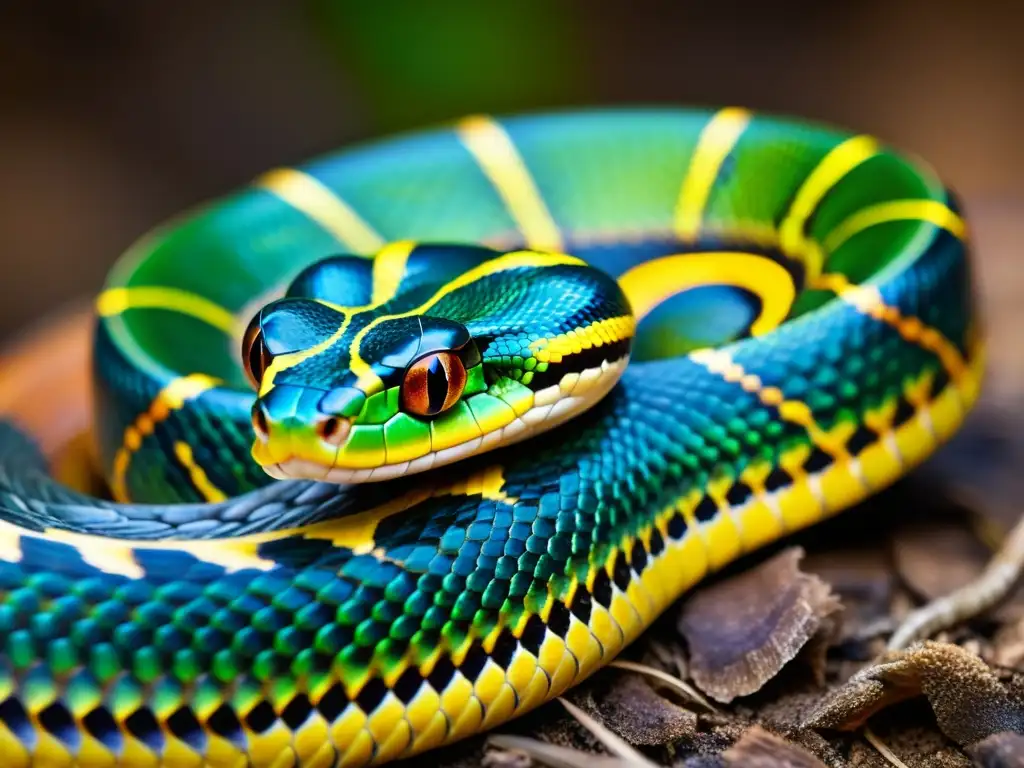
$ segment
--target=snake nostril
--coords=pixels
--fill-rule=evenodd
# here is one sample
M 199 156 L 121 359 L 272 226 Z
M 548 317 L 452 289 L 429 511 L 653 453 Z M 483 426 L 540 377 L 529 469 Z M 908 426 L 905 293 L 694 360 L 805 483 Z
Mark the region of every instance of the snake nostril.
M 317 431 L 322 440 L 330 444 L 337 446 L 345 439 L 349 431 L 349 421 L 338 417 L 329 417 L 318 422 L 317 427 Z

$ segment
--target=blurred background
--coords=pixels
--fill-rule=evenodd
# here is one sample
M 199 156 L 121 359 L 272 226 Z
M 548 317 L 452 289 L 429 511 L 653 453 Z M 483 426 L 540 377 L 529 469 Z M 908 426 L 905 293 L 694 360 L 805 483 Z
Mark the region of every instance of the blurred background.
M 979 235 L 989 281 L 999 290 L 998 261 L 1012 278 L 1018 264 L 1024 164 L 1024 53 L 1021 49 L 1024 11 L 1008 2 L 963 3 L 956 0 L 735 2 L 704 0 L 674 3 L 528 0 L 513 3 L 313 0 L 177 0 L 159 3 L 55 0 L 46 3 L 7 1 L 0 10 L 0 241 L 3 267 L 0 340 L 70 300 L 96 293 L 111 262 L 139 235 L 186 206 L 229 191 L 271 166 L 300 161 L 351 142 L 481 111 L 502 113 L 577 105 L 656 103 L 744 106 L 811 117 L 873 133 L 934 163 L 986 222 Z

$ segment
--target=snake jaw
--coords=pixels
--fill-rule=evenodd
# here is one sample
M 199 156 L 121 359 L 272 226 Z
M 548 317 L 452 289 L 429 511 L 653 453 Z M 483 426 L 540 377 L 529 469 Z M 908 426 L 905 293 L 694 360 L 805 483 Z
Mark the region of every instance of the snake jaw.
M 595 405 L 611 391 L 628 365 L 628 355 L 577 373 L 565 374 L 558 383 L 535 392 L 509 380 L 492 386 L 475 397 L 474 403 L 449 415 L 447 425 L 441 424 L 441 418 L 427 424 L 399 412 L 386 425 L 352 423 L 344 441 L 330 460 L 321 450 L 314 454 L 300 450 L 284 455 L 276 454 L 261 463 L 268 474 L 278 479 L 306 479 L 345 485 L 390 480 L 438 468 L 490 450 L 515 444 L 553 429 Z M 422 429 L 423 439 L 415 446 L 386 439 L 402 432 L 399 428 Z M 451 436 L 459 421 L 461 412 L 463 431 L 457 440 Z M 379 446 L 372 451 L 366 451 L 365 444 Z M 293 446 L 299 450 L 305 441 Z

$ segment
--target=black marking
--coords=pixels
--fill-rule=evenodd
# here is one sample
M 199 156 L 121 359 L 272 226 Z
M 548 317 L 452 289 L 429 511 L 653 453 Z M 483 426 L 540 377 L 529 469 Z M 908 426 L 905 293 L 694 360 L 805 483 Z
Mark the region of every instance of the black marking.
M 730 488 L 726 494 L 725 499 L 730 505 L 735 507 L 744 503 L 753 495 L 753 491 L 750 486 L 743 482 L 737 480 Z
M 528 619 L 520 638 L 520 642 L 524 649 L 536 656 L 546 635 L 546 626 L 539 615 L 533 614 Z
M 913 405 L 904 398 L 900 396 L 893 419 L 893 428 L 897 428 L 907 422 L 915 415 L 916 411 Z
M 518 641 L 508 630 L 501 632 L 490 655 L 493 660 L 503 669 L 508 667 L 512 660 L 519 645 Z
M 36 734 L 27 712 L 21 703 L 13 696 L 0 703 L 0 719 L 6 726 L 25 746 L 30 747 L 34 746 L 36 742 Z
M 371 714 L 384 699 L 388 691 L 387 687 L 380 678 L 370 678 L 366 683 L 355 698 L 355 702 L 363 711 L 367 715 Z
M 131 735 L 155 751 L 162 750 L 165 740 L 159 724 L 152 712 L 147 707 L 138 710 L 125 720 L 125 725 Z
M 652 528 L 651 531 L 649 545 L 649 552 L 652 557 L 656 557 L 664 551 L 664 540 L 660 532 L 657 528 Z
M 594 600 L 599 604 L 607 608 L 611 605 L 612 595 L 611 581 L 605 569 L 599 567 L 596 573 L 591 591 Z
M 617 554 L 613 566 L 613 580 L 615 584 L 620 590 L 625 591 L 632 580 L 632 576 L 627 559 L 626 553 L 620 550 Z
M 293 698 L 281 713 L 281 718 L 288 727 L 290 729 L 294 731 L 301 727 L 307 720 L 314 709 L 308 697 L 304 694 L 299 693 Z
M 245 718 L 246 726 L 253 732 L 257 734 L 262 734 L 271 728 L 277 719 L 277 716 L 272 706 L 267 701 L 262 701 L 253 708 Z
M 172 714 L 167 721 L 168 728 L 174 736 L 187 744 L 199 753 L 203 753 L 206 748 L 206 736 L 201 725 L 190 708 L 182 707 Z
M 479 643 L 473 643 L 470 647 L 463 661 L 459 666 L 459 670 L 466 678 L 472 682 L 479 676 L 487 662 L 488 656 Z
M 568 631 L 570 624 L 570 613 L 568 608 L 561 602 L 556 600 L 552 605 L 547 624 L 550 631 L 560 637 L 564 638 Z
M 877 441 L 880 437 L 872 430 L 861 423 L 850 437 L 847 443 L 847 449 L 850 454 L 856 456 L 867 447 Z
M 89 734 L 112 752 L 120 752 L 123 744 L 123 737 L 113 716 L 105 707 L 99 707 L 85 716 L 82 721 L 83 726 Z
M 59 702 L 55 702 L 38 714 L 39 724 L 46 730 L 66 745 L 76 747 L 80 744 L 81 736 L 69 711 Z
M 805 462 L 804 468 L 809 473 L 816 473 L 821 471 L 833 463 L 834 458 L 819 447 L 815 446 Z
M 581 584 L 578 586 L 572 602 L 570 608 L 571 613 L 584 623 L 588 623 L 591 615 L 592 602 L 590 592 Z
M 791 476 L 787 471 L 780 467 L 776 467 L 770 472 L 765 481 L 765 488 L 769 493 L 792 484 L 793 480 Z
M 430 674 L 427 677 L 427 681 L 436 692 L 443 692 L 448 686 L 455 674 L 456 669 L 448 655 L 444 655 L 439 658 Z
M 340 716 L 347 706 L 349 701 L 343 685 L 337 683 L 328 690 L 320 700 L 317 705 L 317 709 L 325 720 L 329 723 L 333 722 Z
M 227 704 L 223 704 L 207 719 L 207 725 L 212 732 L 238 746 L 244 745 L 245 739 L 241 724 L 233 708 Z
M 687 524 L 685 519 L 681 512 L 676 512 L 669 520 L 667 526 L 667 533 L 670 538 L 674 540 L 681 540 L 686 533 L 687 529 Z
M 706 494 L 697 504 L 697 508 L 693 510 L 693 514 L 700 522 L 705 523 L 709 520 L 714 520 L 718 512 L 718 502 Z
M 631 567 L 634 573 L 640 575 L 646 566 L 648 557 L 641 540 L 637 539 L 634 542 L 631 552 Z
M 931 390 L 930 396 L 933 400 L 940 395 L 946 388 L 950 384 L 951 380 L 949 373 L 944 367 L 939 367 L 935 372 L 934 376 L 931 383 Z
M 410 703 L 422 687 L 424 680 L 415 667 L 408 667 L 398 679 L 393 687 L 393 691 L 396 697 L 405 704 Z

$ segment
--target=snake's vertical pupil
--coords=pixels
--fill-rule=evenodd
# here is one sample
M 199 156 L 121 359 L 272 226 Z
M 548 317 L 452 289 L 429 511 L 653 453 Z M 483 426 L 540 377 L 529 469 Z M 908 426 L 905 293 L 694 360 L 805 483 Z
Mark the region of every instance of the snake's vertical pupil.
M 447 370 L 439 357 L 434 355 L 427 364 L 427 396 L 430 413 L 437 413 L 441 411 L 447 398 L 450 384 Z
M 465 387 L 467 375 L 462 361 L 456 354 L 449 352 L 439 352 L 427 356 L 416 361 L 407 369 L 401 392 L 403 409 L 410 413 L 422 416 L 434 416 L 450 408 L 459 400 Z
M 253 388 L 258 390 L 263 376 L 273 357 L 267 348 L 261 325 L 261 318 L 258 313 L 250 323 L 245 332 L 242 345 L 243 367 L 247 377 Z

